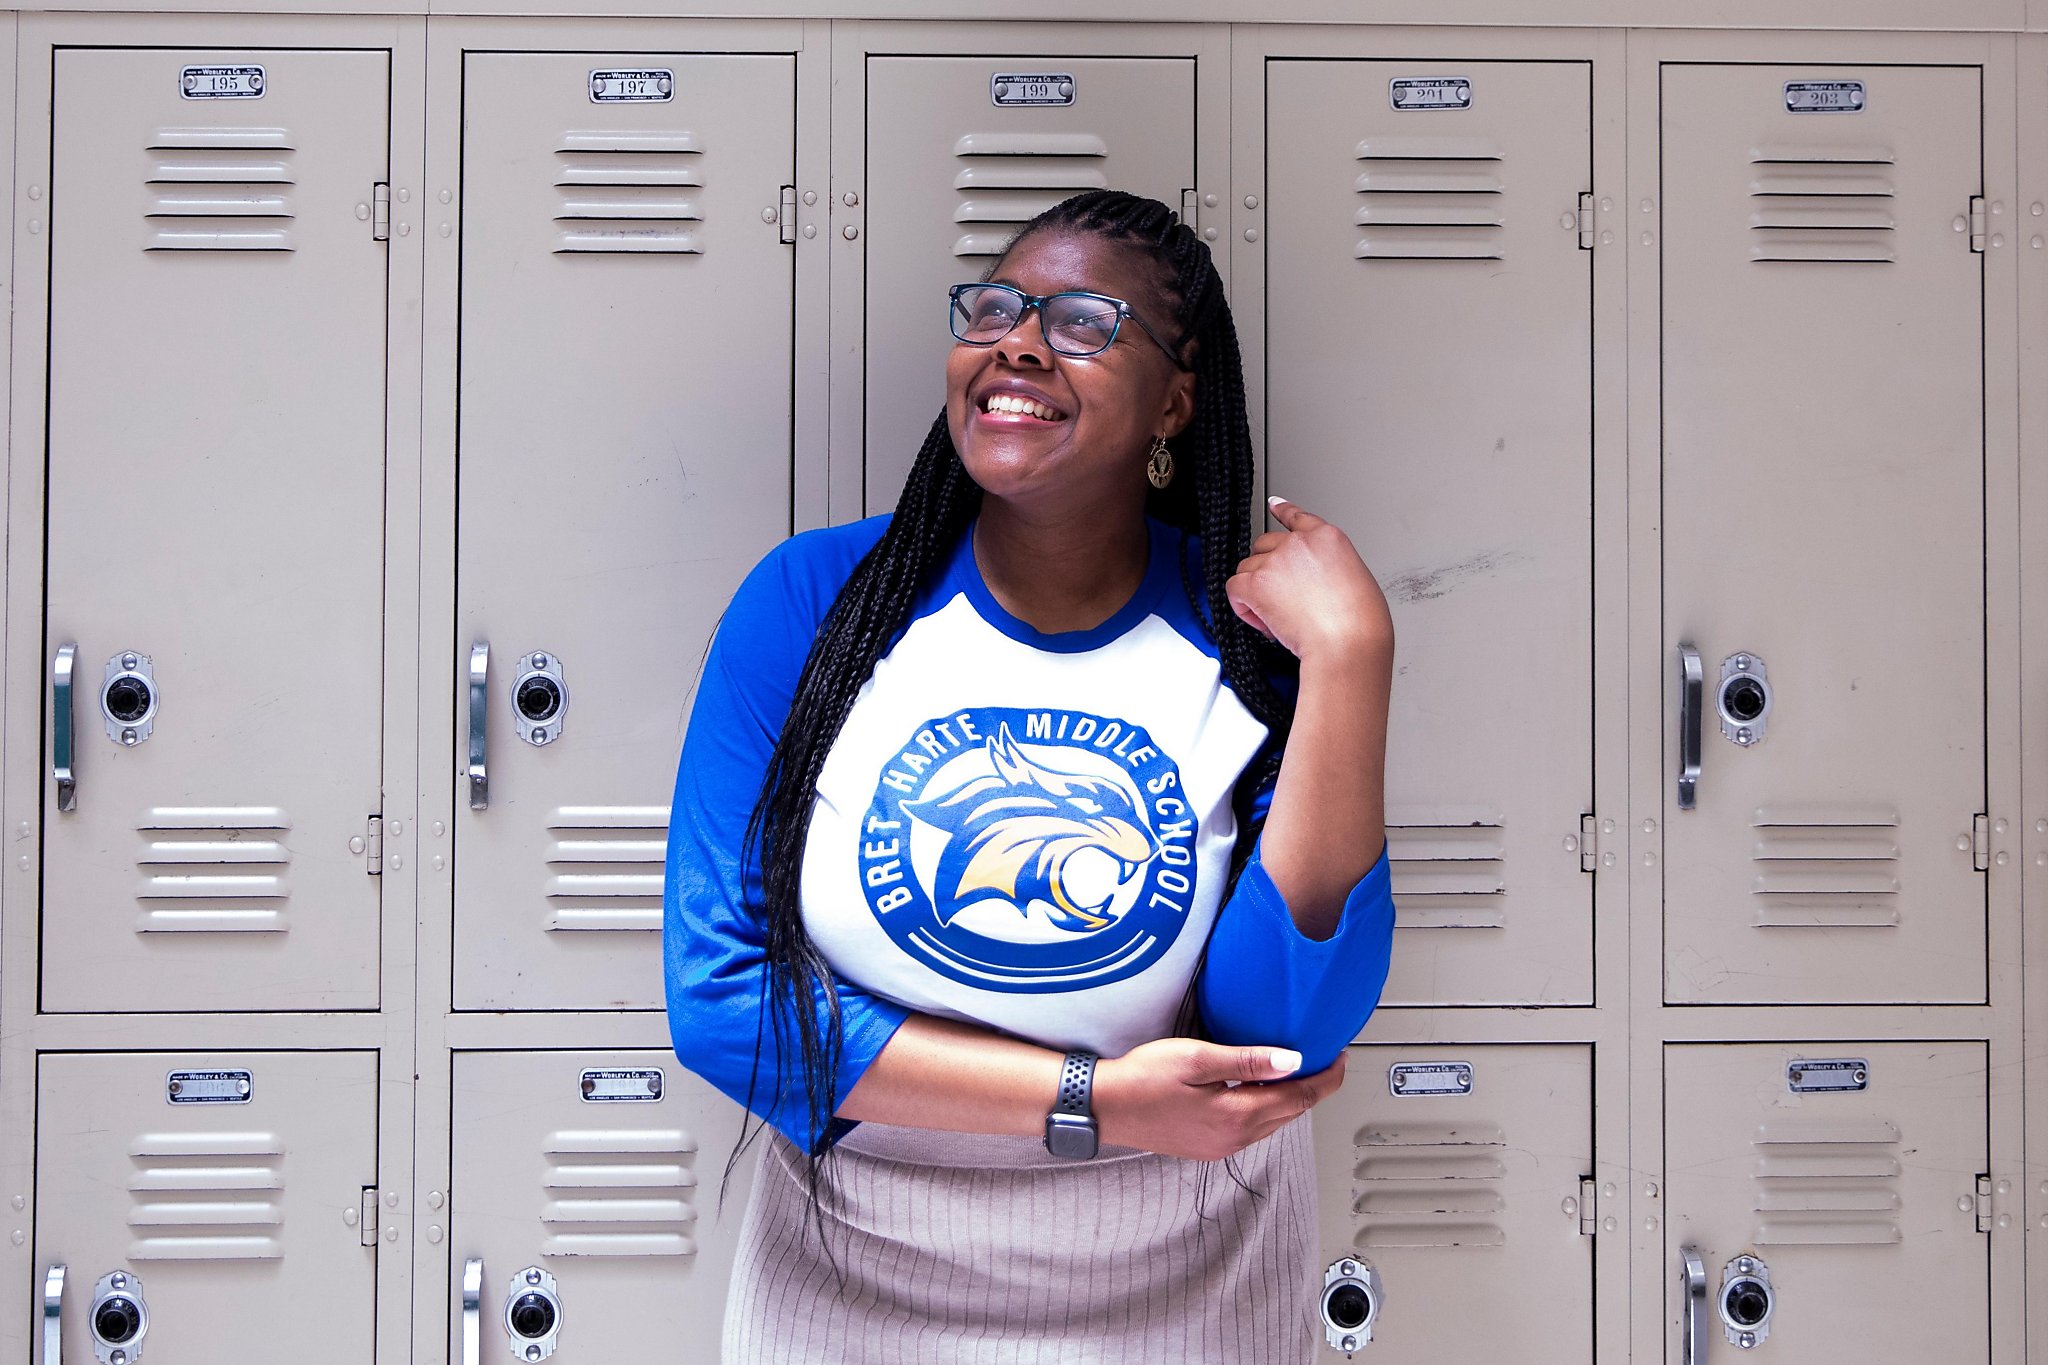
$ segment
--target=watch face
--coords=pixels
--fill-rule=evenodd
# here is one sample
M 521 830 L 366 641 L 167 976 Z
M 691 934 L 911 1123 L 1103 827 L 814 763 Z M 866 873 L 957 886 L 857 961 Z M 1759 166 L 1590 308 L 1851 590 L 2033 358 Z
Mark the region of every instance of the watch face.
M 1074 1159 L 1089 1159 L 1096 1155 L 1098 1148 L 1098 1137 L 1094 1120 L 1080 1115 L 1056 1114 L 1048 1117 L 1045 1144 L 1049 1152 L 1060 1157 Z

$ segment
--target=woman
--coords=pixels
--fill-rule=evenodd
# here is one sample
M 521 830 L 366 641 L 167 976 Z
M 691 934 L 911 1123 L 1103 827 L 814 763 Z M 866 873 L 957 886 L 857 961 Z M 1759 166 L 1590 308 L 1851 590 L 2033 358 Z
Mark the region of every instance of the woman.
M 1381 791 L 1393 636 L 1384 597 L 1342 531 L 1276 498 L 1277 530 L 1247 545 L 1252 462 L 1236 336 L 1207 250 L 1163 203 L 1090 191 L 1028 223 L 984 283 L 954 288 L 946 400 L 893 515 L 797 536 L 770 554 L 735 595 L 708 658 L 679 771 L 669 850 L 665 949 L 672 1033 L 681 1060 L 772 1126 L 741 1240 L 724 1329 L 727 1361 L 1303 1361 L 1313 1348 L 1315 1189 L 1305 1112 L 1342 1083 L 1342 1049 L 1376 1004 L 1392 939 Z

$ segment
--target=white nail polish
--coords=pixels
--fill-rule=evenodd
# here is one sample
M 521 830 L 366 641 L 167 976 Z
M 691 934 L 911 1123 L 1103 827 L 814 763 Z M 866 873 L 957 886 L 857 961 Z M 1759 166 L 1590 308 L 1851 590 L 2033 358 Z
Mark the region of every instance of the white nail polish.
M 1286 502 L 1289 500 L 1277 495 L 1271 495 L 1268 499 L 1269 506 L 1272 505 Z
M 1271 1055 L 1272 1065 L 1276 1071 L 1291 1074 L 1300 1070 L 1303 1064 L 1302 1055 L 1297 1051 L 1286 1049 L 1273 1049 Z

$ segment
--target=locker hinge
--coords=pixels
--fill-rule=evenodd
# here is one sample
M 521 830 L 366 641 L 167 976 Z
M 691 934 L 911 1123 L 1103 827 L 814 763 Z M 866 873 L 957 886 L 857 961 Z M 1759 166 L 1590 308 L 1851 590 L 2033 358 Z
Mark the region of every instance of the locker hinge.
M 1583 192 L 1579 195 L 1577 213 L 1578 223 L 1579 249 L 1590 250 L 1594 243 L 1594 195 L 1590 192 Z
M 1583 813 L 1580 819 L 1579 852 L 1580 868 L 1582 872 L 1591 873 L 1596 871 L 1596 845 L 1597 839 L 1596 816 Z
M 1586 1236 L 1594 1236 L 1597 1230 L 1596 1187 L 1595 1180 L 1591 1177 L 1582 1177 L 1579 1183 L 1579 1210 L 1580 1234 Z
M 1986 220 L 1985 199 L 1981 196 L 1971 196 L 1969 203 L 1969 229 L 1971 251 L 1981 253 L 1985 250 L 1986 236 Z
M 779 241 L 784 244 L 794 244 L 797 239 L 797 199 L 795 185 L 783 185 L 780 192 L 779 229 Z
M 367 823 L 368 830 L 366 840 L 367 874 L 372 876 L 381 875 L 382 867 L 382 816 L 370 816 Z
M 1992 1183 L 1990 1174 L 1979 1173 L 1976 1177 L 1975 1203 L 1976 1215 L 1976 1230 L 1980 1233 L 1989 1233 L 1992 1229 Z
M 379 1203 L 376 1187 L 366 1186 L 361 1189 L 359 1225 L 360 1244 L 365 1247 L 374 1247 L 377 1243 L 378 1234 L 377 1219 Z
M 374 186 L 373 215 L 373 240 L 388 241 L 390 236 L 390 185 L 386 182 L 377 182 Z
M 1196 189 L 1184 188 L 1181 195 L 1180 221 L 1192 231 L 1197 229 L 1198 202 Z
M 1973 815 L 1972 834 L 1972 846 L 1973 868 L 1978 871 L 1988 871 L 1990 863 L 1989 832 L 1988 814 L 1979 813 Z

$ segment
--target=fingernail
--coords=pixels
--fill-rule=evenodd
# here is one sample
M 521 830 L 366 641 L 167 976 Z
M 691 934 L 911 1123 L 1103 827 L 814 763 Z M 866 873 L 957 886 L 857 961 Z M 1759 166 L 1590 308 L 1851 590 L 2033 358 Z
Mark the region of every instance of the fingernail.
M 1283 497 L 1276 495 L 1269 495 L 1267 502 L 1271 505 L 1283 503 L 1289 501 Z
M 1287 1049 L 1273 1049 L 1271 1053 L 1271 1063 L 1276 1071 L 1289 1074 L 1299 1071 L 1303 1064 L 1303 1058 L 1300 1052 Z

